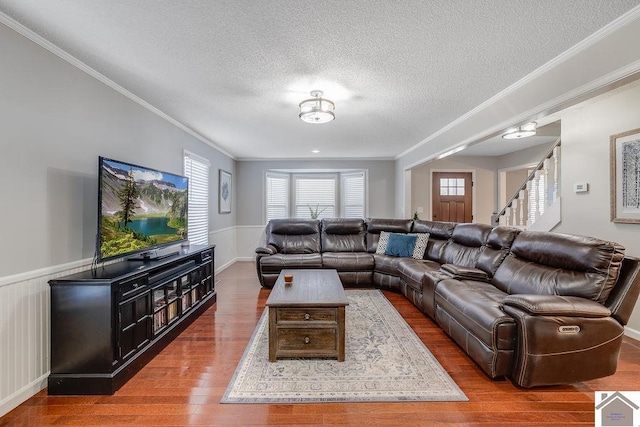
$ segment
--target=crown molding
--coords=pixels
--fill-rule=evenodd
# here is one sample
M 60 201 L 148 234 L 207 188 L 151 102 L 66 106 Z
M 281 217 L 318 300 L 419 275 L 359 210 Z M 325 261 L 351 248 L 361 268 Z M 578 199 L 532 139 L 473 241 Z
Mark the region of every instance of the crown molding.
M 625 26 L 631 22 L 640 18 L 640 5 L 635 7 L 628 12 L 614 20 L 586 38 L 516 82 L 477 106 L 465 114 L 456 119 L 410 148 L 399 154 L 393 159 L 398 160 L 450 130 L 491 105 L 506 97 L 512 93 L 525 86 L 560 64 L 570 59 L 577 54 L 594 45 Z M 517 120 L 510 120 L 511 124 L 520 122 Z M 573 93 L 572 97 L 575 97 L 576 90 L 569 93 Z M 464 143 L 456 145 L 459 146 L 464 145 Z M 597 87 L 590 89 L 594 91 Z M 422 160 L 419 164 L 426 160 Z
M 0 11 L 0 23 L 15 31 L 60 58 L 116 91 L 122 95 L 187 133 L 195 138 L 234 160 L 238 160 L 234 156 L 205 137 L 147 102 L 110 79 L 41 36 Z

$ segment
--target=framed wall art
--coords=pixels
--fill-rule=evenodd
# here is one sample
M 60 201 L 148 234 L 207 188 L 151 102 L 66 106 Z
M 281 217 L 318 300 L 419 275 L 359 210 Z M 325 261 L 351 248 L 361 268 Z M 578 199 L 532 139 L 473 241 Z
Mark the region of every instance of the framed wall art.
M 221 169 L 219 171 L 219 213 L 222 214 L 231 213 L 232 184 L 232 174 Z
M 615 134 L 610 137 L 611 206 L 611 221 L 618 223 L 640 223 L 640 127 L 623 133 Z

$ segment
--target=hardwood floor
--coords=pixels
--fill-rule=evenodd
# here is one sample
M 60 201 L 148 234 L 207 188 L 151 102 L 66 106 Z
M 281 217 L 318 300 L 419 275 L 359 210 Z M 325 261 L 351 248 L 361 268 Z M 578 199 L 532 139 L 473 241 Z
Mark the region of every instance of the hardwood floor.
M 231 378 L 262 312 L 269 292 L 259 286 L 253 263 L 240 261 L 217 276 L 218 302 L 201 316 L 113 396 L 48 396 L 45 389 L 0 419 L 0 426 L 76 425 L 145 426 L 219 425 L 234 426 L 257 425 L 357 425 L 362 426 L 413 425 L 529 425 L 561 426 L 594 424 L 594 390 L 640 390 L 640 342 L 625 337 L 617 373 L 611 377 L 573 385 L 526 390 L 516 387 L 508 380 L 492 381 L 431 321 L 399 294 L 384 291 L 385 294 L 467 396 L 469 402 L 345 403 L 269 405 L 265 404 L 219 404 L 220 400 Z

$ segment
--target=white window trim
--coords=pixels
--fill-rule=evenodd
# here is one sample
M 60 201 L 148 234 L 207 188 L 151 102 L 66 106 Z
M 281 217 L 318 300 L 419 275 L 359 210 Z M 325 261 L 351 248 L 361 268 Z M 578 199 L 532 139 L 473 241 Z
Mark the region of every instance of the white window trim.
M 188 226 L 187 231 L 188 237 L 191 243 L 198 244 L 208 244 L 209 234 L 209 214 L 210 202 L 209 191 L 211 175 L 210 173 L 211 163 L 209 160 L 184 149 L 183 154 L 183 174 L 189 178 Z M 204 212 L 203 221 L 198 221 L 198 224 L 193 224 L 194 212 L 196 205 L 193 199 L 193 190 L 197 184 L 194 181 L 193 171 L 188 170 L 187 165 L 187 161 L 196 162 L 206 169 L 206 178 L 200 184 L 204 186 L 204 195 L 203 200 L 200 200 L 200 204 L 204 203 L 206 207 L 199 214 L 200 217 Z M 197 225 L 204 228 L 204 236 L 200 235 L 193 236 L 192 229 Z
M 313 177 L 320 178 L 326 177 L 329 175 L 334 175 L 336 186 L 336 217 L 343 217 L 344 213 L 342 194 L 343 176 L 362 173 L 364 174 L 364 197 L 363 218 L 367 218 L 369 214 L 369 175 L 367 169 L 314 170 L 308 172 L 304 170 L 294 170 L 272 169 L 266 171 L 264 175 L 262 196 L 263 200 L 262 207 L 263 215 L 262 215 L 265 225 L 268 221 L 267 216 L 268 207 L 267 206 L 267 178 L 270 176 L 278 177 L 289 176 L 289 184 L 287 189 L 289 206 L 288 207 L 287 218 L 292 218 L 295 214 L 295 177 L 299 176 L 313 178 Z
M 291 183 L 290 188 L 291 204 L 289 212 L 289 217 L 294 217 L 298 207 L 296 194 L 297 184 L 297 180 L 308 179 L 333 180 L 334 186 L 334 212 L 336 217 L 340 215 L 340 184 L 339 180 L 340 180 L 339 174 L 335 173 L 295 173 L 291 175 Z
M 344 182 L 345 178 L 362 174 L 363 176 L 363 218 L 368 218 L 368 170 L 357 170 L 353 171 L 344 172 L 340 173 L 340 183 L 339 187 L 340 191 L 340 216 L 345 218 L 346 214 L 345 212 L 344 193 Z
M 287 213 L 287 217 L 290 217 L 292 192 L 291 189 L 291 174 L 287 173 L 272 171 L 267 171 L 265 175 L 263 192 L 264 202 L 262 203 L 263 209 L 263 218 L 265 219 L 265 223 L 268 222 L 268 206 L 267 204 L 268 178 L 273 178 L 280 179 L 285 178 L 287 181 L 287 204 L 285 209 Z

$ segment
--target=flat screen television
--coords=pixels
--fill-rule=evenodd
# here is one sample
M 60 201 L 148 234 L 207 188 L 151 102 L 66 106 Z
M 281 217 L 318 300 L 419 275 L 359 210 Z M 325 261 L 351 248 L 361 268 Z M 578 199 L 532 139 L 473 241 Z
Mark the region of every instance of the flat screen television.
M 160 257 L 158 250 L 187 240 L 188 186 L 188 178 L 182 176 L 103 157 L 99 157 L 99 190 L 97 258 L 99 262 L 140 254 L 129 259 L 150 259 Z

